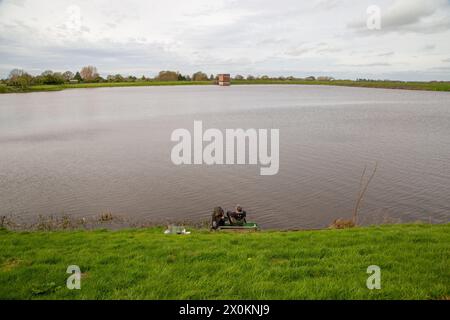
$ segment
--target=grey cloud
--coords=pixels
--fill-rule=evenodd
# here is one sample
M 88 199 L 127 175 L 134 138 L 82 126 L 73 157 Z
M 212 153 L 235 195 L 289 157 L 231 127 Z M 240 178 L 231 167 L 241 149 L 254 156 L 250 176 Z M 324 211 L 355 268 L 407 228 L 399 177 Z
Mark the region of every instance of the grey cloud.
M 51 69 L 55 71 L 63 71 L 69 69 L 79 70 L 83 65 L 92 64 L 96 65 L 102 75 L 121 72 L 132 74 L 148 73 L 154 73 L 161 69 L 172 67 L 176 68 L 182 65 L 181 59 L 175 54 L 168 52 L 161 46 L 157 44 L 121 43 L 115 43 L 108 40 L 104 40 L 93 45 L 85 42 L 69 43 L 59 46 L 46 47 L 41 49 L 30 52 L 25 50 L 20 50 L 21 54 L 12 55 L 7 53 L 5 54 L 0 52 L 0 62 L 1 60 L 0 71 L 4 74 L 8 74 L 11 66 L 23 68 L 33 74 L 37 74 L 47 69 Z M 68 66 L 68 61 L 70 61 L 70 66 Z
M 315 0 L 314 2 L 315 8 L 325 10 L 329 10 L 338 7 L 342 2 L 342 0 Z
M 425 51 L 427 51 L 434 50 L 436 47 L 436 45 L 432 44 L 428 44 L 430 45 L 426 45 L 421 48 Z
M 396 53 L 392 51 L 388 51 L 390 52 L 386 52 L 377 54 L 377 56 L 381 57 L 385 57 L 392 56 Z
M 427 1 L 419 0 L 395 0 L 388 8 L 380 7 L 381 29 L 377 30 L 369 30 L 366 26 L 367 14 L 361 18 L 348 23 L 347 27 L 363 33 L 376 35 L 388 32 L 405 32 L 428 33 L 433 33 L 441 31 L 447 31 L 450 26 L 450 3 L 446 0 L 431 0 Z
M 289 56 L 301 56 L 310 53 L 320 54 L 324 53 L 328 53 L 337 52 L 341 50 L 326 43 L 322 42 L 319 43 L 309 43 L 303 44 L 297 47 L 292 48 L 286 51 L 285 54 Z
M 437 72 L 448 72 L 446 73 L 450 72 L 450 66 L 444 66 L 440 67 L 433 67 L 429 69 L 428 70 L 428 71 Z
M 0 0 L 0 5 L 2 4 L 6 4 L 4 3 L 9 2 L 15 5 L 20 7 L 24 7 L 25 1 L 27 0 L 13 0 L 15 1 L 9 0 L 10 1 L 6 0 Z
M 391 64 L 386 62 L 372 62 L 374 63 L 370 63 L 354 64 L 340 64 L 340 66 L 353 67 L 374 67 L 387 66 L 391 66 Z
M 429 16 L 434 13 L 437 9 L 431 2 L 425 1 L 413 1 L 409 0 L 407 1 L 403 0 L 401 1 L 396 1 L 393 6 L 381 15 L 382 19 L 382 28 L 392 28 L 405 26 L 413 24 L 419 22 L 423 18 Z

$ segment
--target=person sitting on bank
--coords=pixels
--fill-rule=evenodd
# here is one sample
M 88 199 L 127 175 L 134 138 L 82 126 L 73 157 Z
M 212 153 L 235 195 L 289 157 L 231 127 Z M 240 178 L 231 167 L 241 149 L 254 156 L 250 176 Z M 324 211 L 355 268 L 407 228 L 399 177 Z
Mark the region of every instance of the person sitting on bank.
M 224 226 L 225 224 L 225 215 L 224 210 L 220 207 L 215 207 L 213 211 L 212 218 L 212 220 L 211 229 L 217 230 L 220 226 Z
M 231 225 L 242 225 L 246 223 L 246 213 L 240 205 L 237 205 L 235 209 L 236 210 L 232 212 L 228 211 L 227 212 L 228 219 Z

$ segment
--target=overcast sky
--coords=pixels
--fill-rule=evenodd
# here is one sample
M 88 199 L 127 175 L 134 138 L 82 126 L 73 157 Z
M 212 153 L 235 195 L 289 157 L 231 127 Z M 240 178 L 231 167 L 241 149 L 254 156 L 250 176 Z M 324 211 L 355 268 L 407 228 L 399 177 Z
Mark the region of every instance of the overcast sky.
M 103 76 L 114 73 L 153 76 L 160 70 L 178 70 L 185 75 L 200 70 L 214 74 L 224 72 L 235 74 L 308 76 L 329 75 L 339 78 L 367 78 L 413 80 L 450 80 L 450 0 L 276 0 L 157 0 L 150 1 L 128 0 L 0 0 L 0 77 L 6 77 L 12 68 L 21 68 L 35 75 L 49 68 L 54 71 L 78 70 L 85 65 L 95 65 Z M 368 29 L 366 22 L 368 18 L 367 9 L 372 4 L 381 9 L 381 29 Z

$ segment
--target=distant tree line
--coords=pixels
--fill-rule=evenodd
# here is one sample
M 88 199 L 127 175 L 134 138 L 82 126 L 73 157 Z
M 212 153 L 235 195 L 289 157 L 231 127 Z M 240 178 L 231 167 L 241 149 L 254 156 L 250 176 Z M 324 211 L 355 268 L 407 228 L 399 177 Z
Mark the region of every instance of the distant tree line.
M 81 70 L 74 73 L 70 71 L 60 72 L 55 72 L 47 70 L 36 76 L 31 75 L 25 71 L 20 69 L 13 69 L 10 73 L 7 79 L 2 79 L 1 82 L 7 85 L 24 88 L 35 85 L 58 85 L 70 83 L 90 83 L 113 82 L 162 81 L 215 81 L 219 77 L 212 74 L 209 76 L 205 73 L 201 71 L 196 72 L 191 75 L 184 75 L 177 71 L 171 71 L 169 70 L 161 71 L 153 78 L 143 76 L 139 78 L 134 76 L 124 76 L 120 74 L 109 75 L 105 78 L 100 76 L 95 66 L 84 66 Z M 312 76 L 304 78 L 298 78 L 291 76 L 270 77 L 266 75 L 258 76 L 248 75 L 245 77 L 238 74 L 231 79 L 236 80 L 277 80 L 281 81 L 304 80 L 316 80 L 316 78 Z M 328 81 L 335 80 L 330 77 L 318 77 L 317 80 Z
M 20 69 L 13 69 L 9 74 L 8 78 L 2 80 L 2 83 L 13 86 L 24 88 L 34 85 L 57 85 L 74 82 L 74 83 L 83 82 L 100 82 L 105 80 L 98 74 L 96 67 L 91 66 L 87 66 L 74 73 L 70 71 L 60 72 L 54 72 L 50 70 L 47 70 L 36 76 L 31 75 L 25 71 Z

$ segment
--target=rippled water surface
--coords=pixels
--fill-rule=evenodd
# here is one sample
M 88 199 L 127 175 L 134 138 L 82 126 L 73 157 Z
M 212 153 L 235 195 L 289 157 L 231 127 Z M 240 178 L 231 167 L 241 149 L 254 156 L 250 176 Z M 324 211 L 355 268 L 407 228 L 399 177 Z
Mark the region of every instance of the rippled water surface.
M 417 221 L 448 222 L 450 218 L 450 93 L 317 86 L 287 86 L 192 86 L 78 89 L 55 92 L 0 95 L 0 215 L 10 215 L 22 219 L 33 219 L 39 215 L 64 214 L 80 217 L 109 212 L 139 220 L 195 220 L 208 218 L 214 206 L 220 205 L 231 209 L 236 202 L 244 206 L 251 218 L 267 228 L 310 228 L 327 226 L 334 218 L 350 216 L 359 187 L 360 176 L 365 165 L 370 169 L 378 161 L 378 170 L 368 190 L 361 209 L 361 221 L 366 224 L 388 221 Z M 204 128 L 280 128 L 280 170 L 276 176 L 259 176 L 259 166 L 243 165 L 219 166 L 194 165 L 174 166 L 169 157 L 174 143 L 169 140 L 172 130 L 179 128 L 193 129 L 193 120 L 202 120 Z

